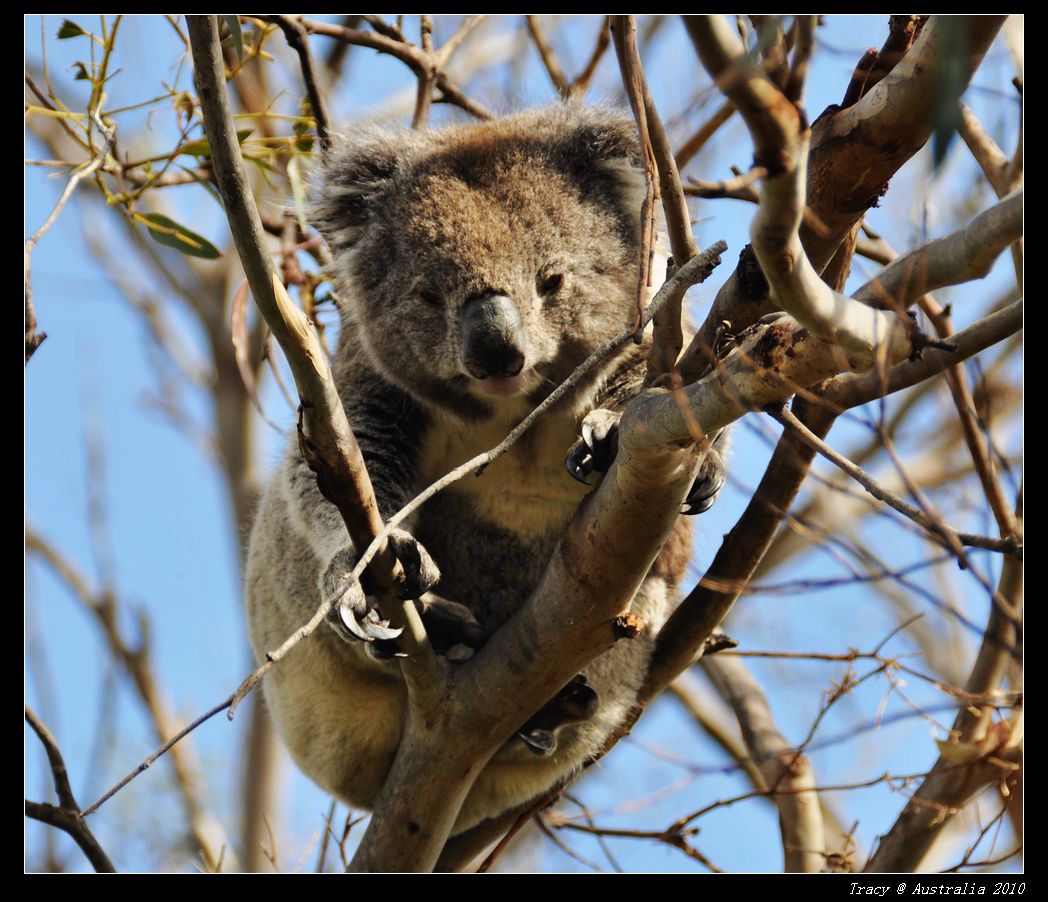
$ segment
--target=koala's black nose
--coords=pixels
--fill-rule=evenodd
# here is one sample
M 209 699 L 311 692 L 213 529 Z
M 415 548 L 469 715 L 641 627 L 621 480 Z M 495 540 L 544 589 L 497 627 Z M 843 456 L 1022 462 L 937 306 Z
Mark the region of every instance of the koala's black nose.
M 503 295 L 489 293 L 471 298 L 462 310 L 462 359 L 467 370 L 476 380 L 492 377 L 513 377 L 521 372 L 525 364 L 526 337 L 519 313 L 510 298 Z

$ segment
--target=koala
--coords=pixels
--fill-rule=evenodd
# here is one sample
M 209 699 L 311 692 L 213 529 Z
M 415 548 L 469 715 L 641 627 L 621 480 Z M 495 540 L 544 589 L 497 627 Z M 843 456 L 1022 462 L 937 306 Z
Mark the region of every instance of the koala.
M 319 175 L 313 220 L 332 248 L 342 324 L 334 364 L 335 381 L 371 477 L 381 514 L 386 520 L 436 478 L 497 443 L 600 345 L 636 321 L 643 175 L 633 121 L 607 109 L 562 108 L 532 111 L 485 123 L 410 133 L 363 129 L 336 141 Z M 399 743 L 406 701 L 395 641 L 382 633 L 365 588 L 345 586 L 357 557 L 336 508 L 323 498 L 294 441 L 263 497 L 251 537 L 245 576 L 250 639 L 260 660 L 313 614 L 323 599 L 345 593 L 327 625 L 302 642 L 266 677 L 265 692 L 270 711 L 297 765 L 321 787 L 355 808 L 373 808 Z M 435 647 L 453 660 L 467 656 L 519 609 L 537 586 L 567 522 L 591 487 L 585 477 L 606 469 L 614 454 L 618 412 L 643 386 L 648 341 L 631 344 L 543 415 L 513 448 L 477 477 L 461 480 L 430 500 L 390 538 Z M 530 801 L 577 772 L 627 714 L 646 673 L 655 634 L 672 610 L 690 552 L 691 522 L 682 517 L 631 603 L 646 629 L 596 660 L 505 744 L 479 776 L 453 829 L 456 833 Z M 689 513 L 709 508 L 723 481 L 722 460 L 715 451 L 708 458 L 686 503 Z

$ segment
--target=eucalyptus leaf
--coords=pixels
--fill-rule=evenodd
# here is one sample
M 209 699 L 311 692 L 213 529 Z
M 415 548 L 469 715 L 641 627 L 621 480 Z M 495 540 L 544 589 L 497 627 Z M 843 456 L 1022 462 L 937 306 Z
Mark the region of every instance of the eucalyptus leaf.
M 159 243 L 188 255 L 210 259 L 215 259 L 222 256 L 220 251 L 206 239 L 160 213 L 150 213 L 148 214 L 136 214 L 136 218 L 145 224 L 152 238 Z
M 57 39 L 62 40 L 89 34 L 83 28 L 70 20 L 64 19 L 57 33 Z
M 243 38 L 238 15 L 226 15 L 224 18 L 230 33 L 234 49 L 237 55 L 238 61 L 243 62 Z

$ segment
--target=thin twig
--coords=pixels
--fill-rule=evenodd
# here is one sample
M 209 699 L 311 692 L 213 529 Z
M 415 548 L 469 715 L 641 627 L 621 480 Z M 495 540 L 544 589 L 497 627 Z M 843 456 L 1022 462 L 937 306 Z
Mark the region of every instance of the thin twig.
M 95 109 L 90 114 L 105 138 L 103 145 L 88 163 L 70 177 L 63 191 L 51 212 L 42 225 L 24 243 L 24 301 L 25 323 L 25 352 L 24 363 L 27 364 L 30 358 L 46 337 L 46 333 L 37 333 L 35 312 L 33 304 L 30 275 L 30 259 L 34 247 L 53 224 L 61 211 L 71 197 L 80 181 L 96 172 L 103 164 L 113 145 L 116 129 L 115 125 L 105 126 Z
M 536 16 L 528 14 L 525 18 L 529 33 L 538 52 L 549 77 L 562 100 L 570 96 L 571 86 L 553 49 L 539 25 Z
M 782 425 L 795 431 L 803 441 L 862 485 L 869 493 L 921 526 L 948 549 L 952 550 L 956 541 L 966 546 L 983 548 L 1015 556 L 1021 560 L 1023 555 L 1021 542 L 1014 537 L 998 539 L 959 531 L 930 517 L 921 509 L 905 501 L 879 484 L 859 467 L 830 447 L 803 424 L 786 407 L 778 409 L 767 409 L 767 413 Z
M 326 151 L 329 145 L 329 118 L 325 101 L 318 87 L 315 69 L 308 41 L 308 33 L 301 22 L 301 18 L 284 15 L 262 16 L 263 21 L 273 22 L 281 28 L 289 45 L 298 55 L 311 110 L 316 123 L 317 133 L 322 151 Z

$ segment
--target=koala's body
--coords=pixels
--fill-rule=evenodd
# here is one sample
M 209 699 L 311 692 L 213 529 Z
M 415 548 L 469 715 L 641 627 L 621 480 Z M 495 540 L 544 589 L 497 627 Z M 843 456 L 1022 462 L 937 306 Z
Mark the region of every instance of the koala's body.
M 335 366 L 337 384 L 385 519 L 448 470 L 497 443 L 596 348 L 636 320 L 640 210 L 644 187 L 633 123 L 609 110 L 538 110 L 488 123 L 428 132 L 363 132 L 335 147 L 325 165 L 314 217 L 334 252 L 342 321 Z M 565 472 L 565 454 L 577 440 L 583 417 L 598 408 L 619 409 L 642 388 L 646 348 L 630 345 L 540 419 L 514 447 L 476 478 L 462 479 L 426 503 L 395 537 L 394 549 L 426 592 L 427 611 L 488 635 L 511 617 L 536 587 L 567 522 L 589 489 Z M 406 693 L 397 660 L 375 653 L 386 644 L 356 641 L 336 622 L 317 631 L 268 674 L 264 688 L 271 713 L 296 762 L 317 784 L 354 807 L 371 808 L 379 792 L 400 740 Z M 634 599 L 632 608 L 647 624 L 641 637 L 620 643 L 585 670 L 595 705 L 572 724 L 549 724 L 510 740 L 481 773 L 455 825 L 456 833 L 531 800 L 580 768 L 627 713 L 647 670 L 653 635 L 671 610 L 690 551 L 690 522 L 682 518 Z M 264 497 L 251 538 L 246 583 L 250 637 L 259 659 L 302 625 L 339 586 L 355 559 L 344 525 L 293 444 Z M 703 506 L 720 485 L 719 473 L 706 472 Z

